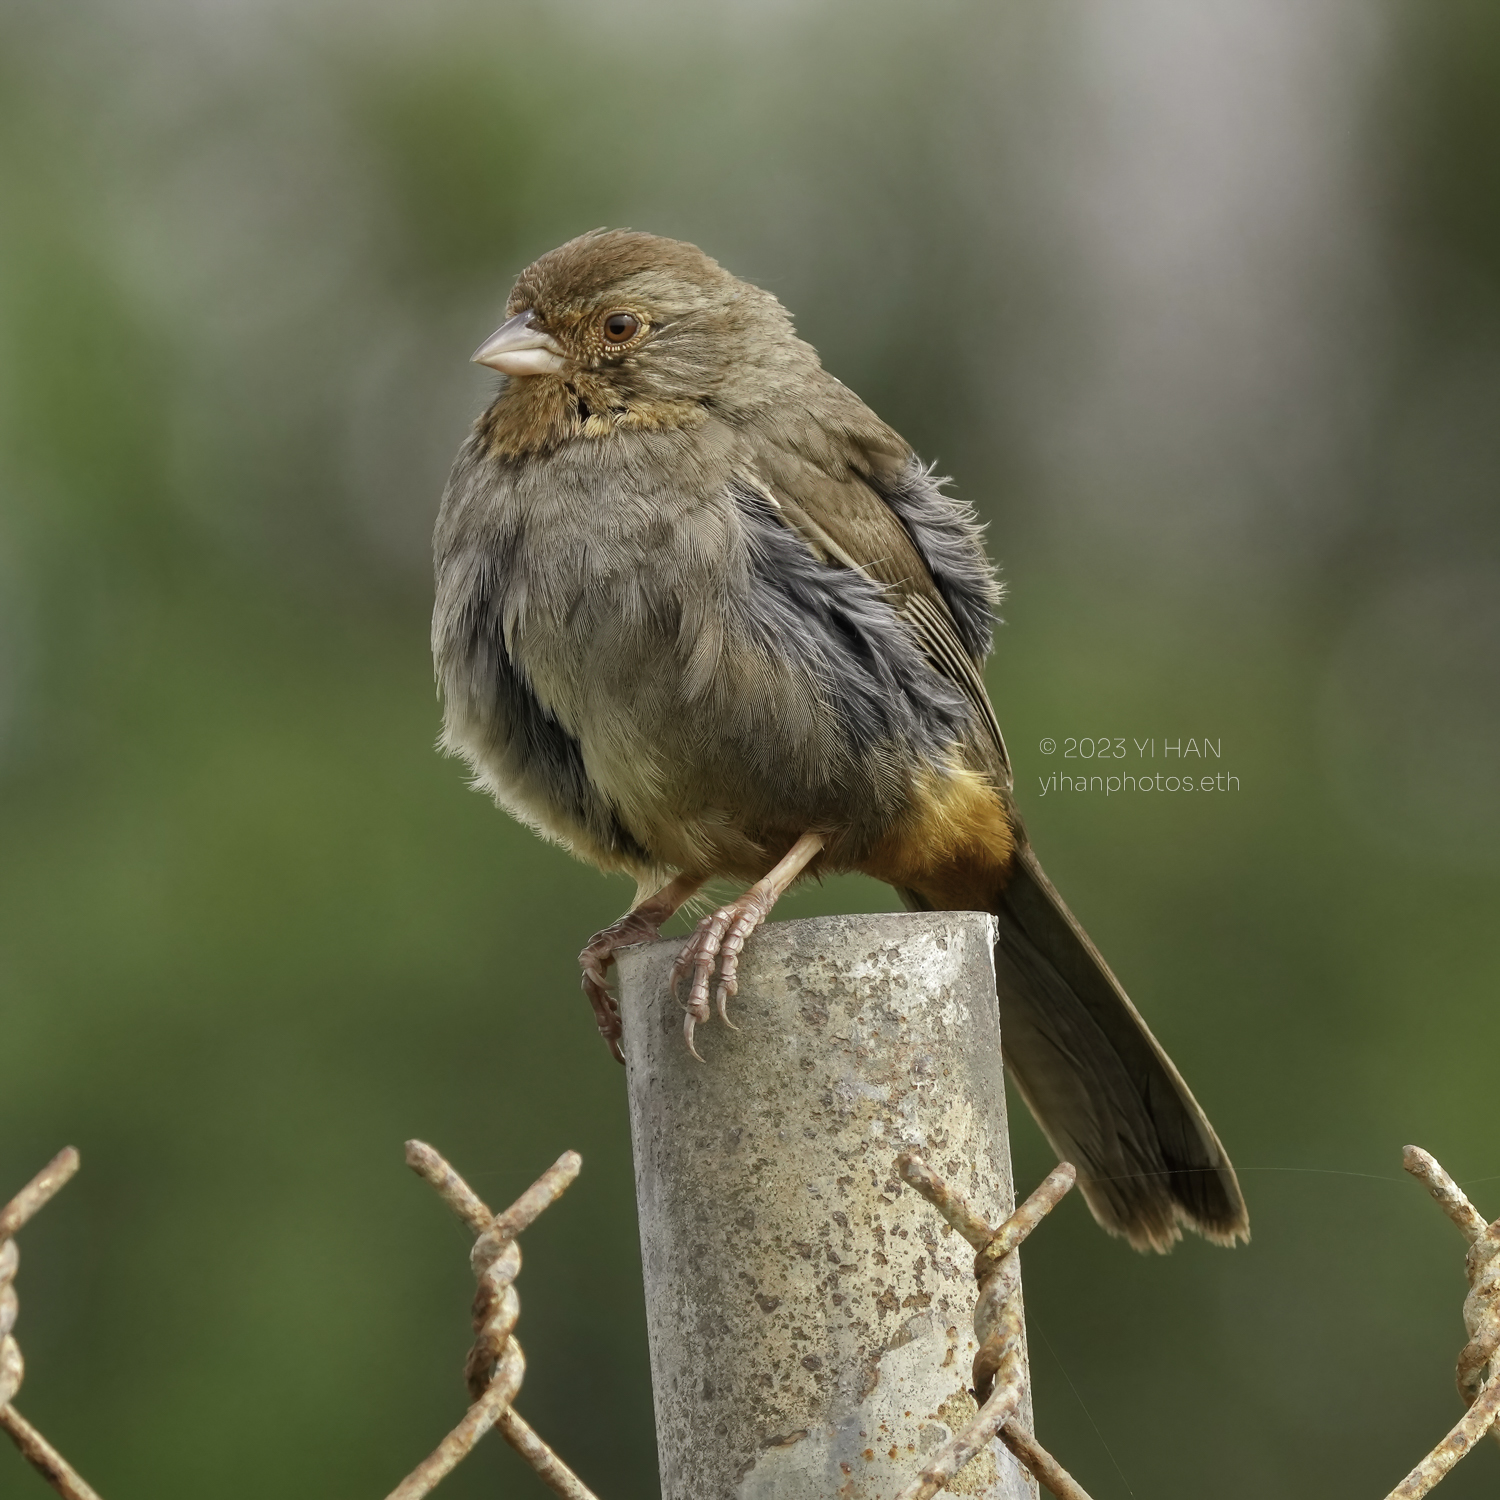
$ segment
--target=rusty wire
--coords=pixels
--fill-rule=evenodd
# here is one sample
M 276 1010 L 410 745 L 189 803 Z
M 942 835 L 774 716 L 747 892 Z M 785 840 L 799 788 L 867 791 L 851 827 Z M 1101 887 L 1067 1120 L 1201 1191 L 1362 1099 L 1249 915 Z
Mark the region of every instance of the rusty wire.
M 516 1237 L 564 1192 L 581 1170 L 581 1156 L 569 1150 L 505 1211 L 495 1216 L 437 1150 L 418 1140 L 406 1144 L 406 1163 L 425 1179 L 478 1236 L 469 1257 L 479 1285 L 473 1315 L 476 1340 L 466 1362 L 465 1374 L 472 1404 L 452 1433 L 390 1495 L 387 1500 L 422 1500 L 470 1451 L 492 1426 L 522 1455 L 545 1484 L 565 1500 L 596 1500 L 595 1496 L 514 1409 L 512 1403 L 522 1383 L 526 1362 L 514 1333 L 521 1305 L 513 1284 L 522 1264 Z
M 971 1421 L 945 1444 L 897 1500 L 929 1500 L 997 1435 L 1030 1474 L 1060 1500 L 1090 1500 L 1086 1492 L 1029 1432 L 1016 1412 L 1025 1392 L 1024 1331 L 1018 1291 L 1020 1280 L 1018 1247 L 1076 1182 L 1075 1168 L 1063 1162 L 1000 1227 L 994 1228 L 916 1154 L 907 1152 L 896 1159 L 900 1177 L 930 1201 L 943 1217 L 976 1251 L 974 1270 L 979 1289 L 973 1321 L 980 1346 L 973 1365 L 974 1394 L 981 1407 Z
M 493 1426 L 562 1500 L 598 1500 L 512 1407 L 526 1369 L 514 1332 L 521 1308 L 514 1284 L 522 1262 L 517 1238 L 577 1178 L 582 1158 L 568 1151 L 504 1212 L 495 1216 L 444 1158 L 426 1143 L 410 1141 L 406 1148 L 407 1163 L 432 1186 L 477 1235 L 470 1257 L 478 1285 L 473 1314 L 476 1339 L 464 1367 L 472 1404 L 454 1429 L 387 1499 L 423 1500 Z M 976 1251 L 974 1270 L 979 1287 L 973 1325 L 981 1344 L 973 1365 L 974 1395 L 980 1406 L 973 1418 L 944 1444 L 897 1500 L 931 1500 L 997 1435 L 1035 1479 L 1060 1500 L 1090 1500 L 1087 1494 L 1025 1426 L 1017 1412 L 1025 1392 L 1024 1331 L 1019 1303 L 1019 1246 L 1070 1189 L 1077 1174 L 1064 1162 L 999 1228 L 992 1227 L 915 1153 L 904 1153 L 896 1162 L 897 1170 Z M 1500 1218 L 1489 1224 L 1431 1155 L 1408 1145 L 1402 1159 L 1470 1243 L 1465 1263 L 1470 1287 L 1463 1309 L 1469 1339 L 1458 1357 L 1456 1380 L 1467 1414 L 1385 1500 L 1422 1500 L 1489 1431 L 1500 1442 Z M 14 1236 L 79 1169 L 79 1153 L 67 1147 L 0 1210 L 0 1423 L 23 1454 L 64 1500 L 100 1500 L 97 1494 L 11 1404 L 24 1376 L 24 1364 L 13 1332 L 19 1307 L 13 1283 L 20 1259 Z
M 1405 1147 L 1402 1166 L 1426 1186 L 1434 1199 L 1470 1242 L 1465 1264 L 1470 1287 L 1462 1309 L 1469 1340 L 1458 1357 L 1456 1372 L 1458 1391 L 1469 1409 L 1464 1417 L 1388 1496 L 1386 1500 L 1420 1500 L 1489 1432 L 1500 1442 L 1500 1335 L 1500 1219 L 1488 1224 L 1433 1156 L 1416 1146 Z
M 14 1282 L 19 1263 L 19 1251 L 13 1236 L 76 1174 L 81 1161 L 75 1148 L 67 1147 L 42 1169 L 0 1212 L 0 1423 L 23 1455 L 65 1500 L 99 1500 L 98 1495 L 11 1403 L 24 1377 L 24 1362 L 13 1332 L 19 1307 Z

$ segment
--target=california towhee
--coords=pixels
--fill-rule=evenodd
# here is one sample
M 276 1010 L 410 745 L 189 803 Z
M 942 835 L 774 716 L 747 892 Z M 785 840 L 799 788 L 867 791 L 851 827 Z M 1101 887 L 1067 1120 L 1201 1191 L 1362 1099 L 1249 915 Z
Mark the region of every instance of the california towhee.
M 1168 1248 L 1184 1225 L 1224 1244 L 1249 1235 L 1245 1206 L 1230 1161 L 1188 1088 L 1038 864 L 1012 799 L 1009 758 L 981 677 L 999 592 L 974 519 L 891 428 L 824 369 L 774 296 L 732 276 L 694 246 L 640 233 L 600 230 L 550 251 L 518 277 L 503 325 L 473 357 L 508 377 L 456 457 L 437 523 L 434 652 L 445 704 L 444 744 L 513 815 L 605 871 L 628 871 L 640 882 L 633 910 L 592 939 L 579 958 L 600 1030 L 619 1057 L 620 1020 L 605 981 L 616 947 L 645 940 L 706 881 L 727 876 L 750 888 L 697 925 L 678 963 L 674 982 L 688 984 L 686 1038 L 735 994 L 737 955 L 781 893 L 804 873 L 860 870 L 891 884 L 911 908 L 981 910 L 995 914 L 1003 1048 L 1016 1083 L 1056 1151 L 1078 1165 L 1083 1193 L 1098 1222 L 1140 1247 Z

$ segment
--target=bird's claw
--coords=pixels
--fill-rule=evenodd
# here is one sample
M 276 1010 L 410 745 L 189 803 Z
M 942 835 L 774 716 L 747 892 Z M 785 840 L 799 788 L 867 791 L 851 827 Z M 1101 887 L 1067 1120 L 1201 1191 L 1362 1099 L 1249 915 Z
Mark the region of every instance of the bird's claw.
M 607 986 L 605 962 L 590 963 L 587 948 L 579 958 L 583 966 L 582 987 L 592 1007 L 599 1032 L 617 1061 L 623 1062 L 623 1053 L 620 1046 L 622 1031 L 618 1005 Z
M 595 934 L 579 955 L 583 989 L 593 1009 L 599 1031 L 616 1061 L 623 1064 L 625 1060 L 621 1046 L 622 1026 L 618 1003 L 608 987 L 608 971 L 619 948 L 653 940 L 659 936 L 659 925 L 638 911 L 631 911 L 615 923 Z
M 687 1049 L 694 1058 L 701 1063 L 706 1061 L 697 1050 L 694 1041 L 694 1035 L 697 1019 L 692 1012 L 688 1011 L 685 1015 L 684 1022 L 684 1036 Z

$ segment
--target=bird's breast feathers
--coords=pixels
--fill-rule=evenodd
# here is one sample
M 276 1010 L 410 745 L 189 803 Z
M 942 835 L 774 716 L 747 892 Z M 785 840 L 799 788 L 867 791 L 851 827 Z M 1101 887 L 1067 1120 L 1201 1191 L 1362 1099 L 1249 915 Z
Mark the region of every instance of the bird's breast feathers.
M 758 841 L 787 827 L 844 820 L 866 845 L 909 799 L 914 779 L 950 763 L 954 744 L 973 737 L 974 705 L 932 662 L 889 594 L 826 529 L 796 525 L 797 503 L 779 504 L 776 491 L 729 435 L 698 432 L 688 452 L 668 434 L 616 435 L 605 463 L 595 443 L 580 443 L 519 465 L 496 465 L 478 437 L 456 466 L 440 517 L 434 645 L 447 706 L 447 738 L 504 803 L 597 861 L 599 854 L 536 814 L 534 803 L 578 802 L 549 794 L 557 757 L 532 752 L 541 725 L 573 747 L 593 792 L 657 865 L 679 867 L 704 854 L 703 840 Z M 503 672 L 530 699 L 526 715 L 492 685 Z

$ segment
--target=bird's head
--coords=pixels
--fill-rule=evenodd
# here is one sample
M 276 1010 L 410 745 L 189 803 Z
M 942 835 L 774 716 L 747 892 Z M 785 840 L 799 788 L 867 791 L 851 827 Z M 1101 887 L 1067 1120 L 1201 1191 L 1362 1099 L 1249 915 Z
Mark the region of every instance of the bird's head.
M 511 377 L 491 411 L 491 438 L 500 449 L 522 452 L 572 437 L 602 436 L 622 428 L 665 428 L 695 425 L 714 407 L 750 409 L 774 401 L 787 382 L 818 367 L 817 355 L 794 335 L 789 317 L 774 296 L 733 276 L 692 244 L 632 231 L 592 231 L 548 253 L 521 273 L 507 302 L 507 319 L 472 358 Z

